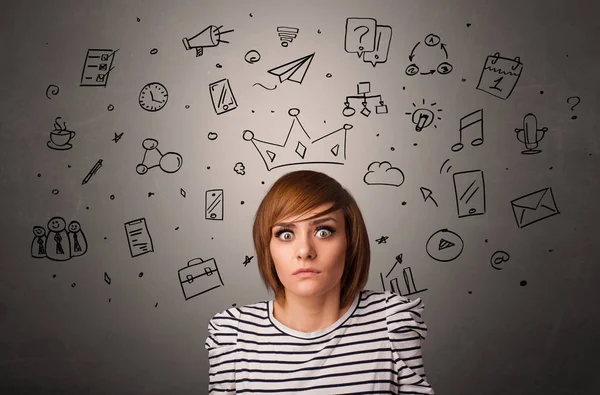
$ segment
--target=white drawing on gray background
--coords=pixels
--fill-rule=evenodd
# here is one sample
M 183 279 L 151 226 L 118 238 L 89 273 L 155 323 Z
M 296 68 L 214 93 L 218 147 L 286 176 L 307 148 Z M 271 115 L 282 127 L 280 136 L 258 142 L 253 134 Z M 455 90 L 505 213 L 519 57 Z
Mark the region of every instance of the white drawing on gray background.
M 65 219 L 57 216 L 50 219 L 47 225 L 48 231 L 40 226 L 34 226 L 33 230 L 34 236 L 31 247 L 31 255 L 35 258 L 46 258 L 56 261 L 65 261 L 85 254 L 88 248 L 87 241 L 85 236 L 78 221 L 71 221 L 67 228 Z
M 223 40 L 221 36 L 227 33 L 233 32 L 235 30 L 219 31 L 223 26 L 218 26 L 210 25 L 190 38 L 183 38 L 182 41 L 186 50 L 196 49 L 196 57 L 202 56 L 205 48 L 218 46 L 221 43 L 230 43 L 227 41 Z
M 478 84 L 476 88 L 498 98 L 505 100 L 510 96 L 516 85 L 521 75 L 523 67 L 519 57 L 512 59 L 503 57 L 497 52 L 493 55 L 487 57 L 482 70 Z
M 83 68 L 80 82 L 80 86 L 99 86 L 106 87 L 109 75 L 109 74 L 114 68 L 112 66 L 115 53 L 119 50 L 103 49 L 88 49 Z
M 206 260 L 199 258 L 194 258 L 187 263 L 187 266 L 178 270 L 178 276 L 184 297 L 186 301 L 190 299 L 220 287 L 224 285 L 218 269 L 217 264 L 214 258 Z
M 142 147 L 145 149 L 142 162 L 136 166 L 136 172 L 141 175 L 146 174 L 148 170 L 159 166 L 161 170 L 167 173 L 175 173 L 181 168 L 183 160 L 180 154 L 173 152 L 168 152 L 164 154 L 158 149 L 158 141 L 151 138 L 147 138 L 142 142 Z
M 209 85 L 209 92 L 211 97 L 213 108 L 217 115 L 221 115 L 222 114 L 233 110 L 237 107 L 237 103 L 230 86 L 229 80 L 225 78 L 218 81 L 214 82 Z
M 464 116 L 460 119 L 459 132 L 459 142 L 453 145 L 450 149 L 454 152 L 460 151 L 464 147 L 463 140 L 464 134 L 468 134 L 472 146 L 479 146 L 484 142 L 483 129 L 483 109 L 479 109 Z
M 378 25 L 376 20 L 372 18 L 363 18 L 351 17 L 346 19 L 344 44 L 344 48 L 347 53 L 354 53 L 366 63 L 371 63 L 374 68 L 379 63 L 384 63 L 388 60 L 389 51 L 392 35 L 392 28 L 388 25 Z
M 403 172 L 398 168 L 392 166 L 390 162 L 386 161 L 379 162 L 375 161 L 370 163 L 366 172 L 363 178 L 364 182 L 369 185 L 386 185 L 399 187 L 404 183 L 405 179 Z
M 549 129 L 546 127 L 538 128 L 537 119 L 535 115 L 530 112 L 523 117 L 523 129 L 515 128 L 516 138 L 525 145 L 526 149 L 520 153 L 527 155 L 536 154 L 542 152 L 541 150 L 537 149 L 540 141 L 544 138 L 545 134 Z
M 363 108 L 360 112 L 363 116 L 368 117 L 372 111 L 368 107 L 368 99 L 379 99 L 379 104 L 375 106 L 376 114 L 388 114 L 388 109 L 383 100 L 381 94 L 375 95 L 366 95 L 371 92 L 370 82 L 359 82 L 357 85 L 357 95 L 351 96 L 346 96 L 342 113 L 344 116 L 349 117 L 355 114 L 356 110 L 350 106 L 350 99 L 361 100 Z
M 223 220 L 224 214 L 224 193 L 223 189 L 211 189 L 205 191 L 205 219 L 210 220 Z
M 447 229 L 440 229 L 430 236 L 426 243 L 426 251 L 428 255 L 436 261 L 447 262 L 454 260 L 462 253 L 464 247 L 464 243 L 461 237 L 456 233 Z
M 146 220 L 145 218 L 139 218 L 125 223 L 124 225 L 127 237 L 128 244 L 130 252 L 132 258 L 149 253 L 154 251 L 152 239 L 148 230 Z
M 168 92 L 165 86 L 158 82 L 152 82 L 145 85 L 141 90 L 138 99 L 140 106 L 145 110 L 151 112 L 155 112 L 161 110 L 166 104 L 168 100 Z
M 516 221 L 519 228 L 523 228 L 532 224 L 561 213 L 560 212 L 557 207 L 551 188 L 544 188 L 537 191 L 522 196 L 511 201 L 512 210 Z
M 63 120 L 63 125 L 60 125 L 59 121 L 62 117 L 57 117 L 54 122 L 54 129 L 50 133 L 50 138 L 46 145 L 53 150 L 67 150 L 73 147 L 70 143 L 71 139 L 77 134 L 73 131 L 68 130 L 66 124 Z
M 485 214 L 486 210 L 486 200 L 484 176 L 482 170 L 473 170 L 454 173 L 453 177 L 455 194 L 458 216 L 460 218 Z

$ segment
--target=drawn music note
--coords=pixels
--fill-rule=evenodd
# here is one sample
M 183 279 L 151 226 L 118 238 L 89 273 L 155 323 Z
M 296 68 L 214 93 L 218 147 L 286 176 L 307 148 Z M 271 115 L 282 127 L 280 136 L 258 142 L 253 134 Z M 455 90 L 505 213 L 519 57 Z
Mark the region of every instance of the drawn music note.
M 460 128 L 459 126 L 460 139 L 458 143 L 454 144 L 451 148 L 453 152 L 457 152 L 461 150 L 464 146 L 462 142 L 463 140 L 463 131 L 465 130 L 469 131 L 473 133 L 473 137 L 471 140 L 471 146 L 478 146 L 482 144 L 484 140 L 483 135 L 483 109 L 480 109 L 466 115 L 460 119 Z

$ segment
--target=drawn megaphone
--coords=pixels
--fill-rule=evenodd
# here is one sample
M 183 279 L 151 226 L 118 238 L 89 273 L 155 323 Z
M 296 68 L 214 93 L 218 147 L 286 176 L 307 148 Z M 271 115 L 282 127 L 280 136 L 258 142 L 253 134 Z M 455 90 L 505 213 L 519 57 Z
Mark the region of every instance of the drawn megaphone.
M 220 36 L 226 33 L 231 32 L 235 30 L 230 30 L 222 32 L 219 30 L 222 26 L 217 27 L 213 25 L 210 25 L 203 30 L 201 32 L 190 38 L 184 38 L 182 39 L 184 46 L 187 50 L 194 48 L 196 49 L 196 57 L 203 56 L 203 48 L 209 47 L 213 47 L 218 46 L 220 42 L 228 43 L 230 42 L 222 40 Z

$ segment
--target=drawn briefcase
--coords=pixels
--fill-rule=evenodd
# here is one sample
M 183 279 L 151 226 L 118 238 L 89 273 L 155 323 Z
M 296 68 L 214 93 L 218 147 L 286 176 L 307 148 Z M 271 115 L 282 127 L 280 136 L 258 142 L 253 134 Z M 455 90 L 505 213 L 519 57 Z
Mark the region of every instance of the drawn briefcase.
M 184 267 L 178 270 L 179 279 L 185 299 L 187 300 L 224 285 L 219 272 L 214 257 L 205 261 L 200 258 L 194 258 L 187 263 L 187 267 Z

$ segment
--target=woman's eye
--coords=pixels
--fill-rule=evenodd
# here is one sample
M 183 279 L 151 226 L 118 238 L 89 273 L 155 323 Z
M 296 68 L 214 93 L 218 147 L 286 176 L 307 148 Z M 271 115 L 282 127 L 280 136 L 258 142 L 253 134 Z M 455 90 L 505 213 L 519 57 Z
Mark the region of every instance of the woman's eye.
M 281 234 L 282 238 L 285 240 L 289 240 L 291 237 L 291 232 L 285 232 Z

